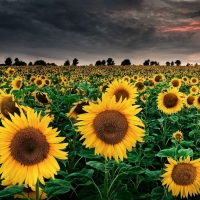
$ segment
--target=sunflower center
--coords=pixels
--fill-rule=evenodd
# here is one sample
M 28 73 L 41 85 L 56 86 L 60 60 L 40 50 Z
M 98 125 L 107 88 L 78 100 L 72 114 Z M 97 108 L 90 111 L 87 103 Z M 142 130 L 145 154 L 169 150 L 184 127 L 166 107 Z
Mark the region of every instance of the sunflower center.
M 172 173 L 172 178 L 175 183 L 179 185 L 185 185 L 183 186 L 193 184 L 194 181 L 196 177 L 196 166 L 195 168 L 192 164 L 186 163 L 180 163 L 174 167 Z
M 197 100 L 200 105 L 200 97 L 198 97 Z
M 41 103 L 45 104 L 48 103 L 48 100 L 45 94 L 40 92 L 37 92 L 36 95 L 37 100 Z
M 155 79 L 153 79 L 157 82 L 161 82 L 159 81 L 163 78 L 162 77 L 161 75 L 159 75 L 155 76 Z
M 122 100 L 124 100 L 126 97 L 128 100 L 129 96 L 129 93 L 125 90 L 117 90 L 114 94 L 116 98 L 116 102 L 118 102 L 122 96 Z
M 37 85 L 41 85 L 42 84 L 42 80 L 38 79 L 40 80 L 37 80 L 36 83 Z
M 178 87 L 179 85 L 179 81 L 178 80 L 174 80 L 173 79 L 172 84 L 174 87 Z
M 50 148 L 45 136 L 37 129 L 30 127 L 18 131 L 13 138 L 11 142 L 11 153 L 12 157 L 22 164 L 27 165 L 32 165 L 37 164 L 42 161 L 46 158 Z
M 30 193 L 34 191 L 30 188 L 32 187 L 24 187 L 23 190 L 25 193 Z
M 20 115 L 19 107 L 18 109 L 15 105 L 15 101 L 13 101 L 11 96 L 9 97 L 4 97 L 2 101 L 1 102 L 0 109 L 1 107 L 1 112 L 3 115 L 5 117 L 10 120 L 11 119 L 9 113 L 13 115 L 14 113 L 18 113 L 16 114 Z
M 138 89 L 138 90 L 142 90 L 144 88 L 144 84 L 142 82 L 138 82 L 137 81 L 136 86 Z
M 114 145 L 122 141 L 127 132 L 128 127 L 128 123 L 127 120 L 124 115 L 117 111 L 113 110 L 107 110 L 98 114 L 95 118 L 93 122 L 93 126 L 96 133 L 98 137 L 99 138 L 105 142 L 105 143 Z
M 83 110 L 83 106 L 88 105 L 90 104 L 87 102 L 82 102 L 78 104 L 74 110 L 77 114 L 82 114 L 87 112 Z
M 178 97 L 174 94 L 173 93 L 169 93 L 165 95 L 163 101 L 164 104 L 166 108 L 172 108 L 177 105 L 178 101 Z
M 198 81 L 196 79 L 192 79 L 192 83 L 196 83 Z
M 190 105 L 192 105 L 194 101 L 195 97 L 193 96 L 189 96 L 187 99 L 187 103 Z
M 21 85 L 22 81 L 20 80 L 19 79 L 16 83 L 16 87 L 19 88 L 21 88 Z

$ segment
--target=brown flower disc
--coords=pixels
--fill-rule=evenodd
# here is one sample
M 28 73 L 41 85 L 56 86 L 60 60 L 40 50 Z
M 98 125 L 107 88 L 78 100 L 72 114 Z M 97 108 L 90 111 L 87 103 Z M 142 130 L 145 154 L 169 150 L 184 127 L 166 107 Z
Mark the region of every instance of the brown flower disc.
M 175 94 L 171 93 L 169 93 L 165 95 L 163 101 L 164 104 L 166 108 L 172 108 L 176 106 L 178 102 L 178 98 Z
M 1 102 L 1 112 L 3 115 L 5 117 L 10 120 L 11 119 L 9 113 L 13 115 L 15 114 L 13 113 L 18 113 L 16 114 L 20 115 L 20 111 L 18 107 L 15 106 L 15 101 L 13 101 L 11 96 L 9 97 L 4 97 L 2 101 Z
M 123 114 L 115 110 L 107 110 L 98 114 L 95 118 L 93 122 L 93 126 L 98 138 L 99 138 L 103 141 L 108 144 L 112 144 L 113 145 L 118 143 L 121 142 L 125 135 L 126 135 L 128 127 L 128 123 L 127 120 Z
M 123 101 L 126 97 L 128 99 L 129 98 L 129 94 L 126 90 L 120 89 L 121 90 L 117 90 L 114 94 L 116 98 L 116 102 L 117 102 L 120 100 L 121 96 Z
M 41 103 L 46 104 L 49 102 L 46 96 L 46 94 L 39 92 L 37 92 L 36 95 L 37 100 Z
M 87 112 L 83 110 L 83 106 L 88 105 L 90 104 L 87 102 L 82 102 L 78 104 L 74 110 L 76 113 L 77 114 L 83 114 Z
M 192 164 L 186 163 L 179 163 L 178 165 L 174 166 L 172 173 L 172 178 L 174 182 L 178 185 L 183 185 L 183 186 L 187 185 L 191 185 L 194 181 L 196 177 L 196 166 L 195 168 Z
M 32 165 L 37 164 L 44 160 L 47 156 L 50 148 L 45 136 L 37 129 L 30 127 L 18 131 L 13 138 L 11 142 L 10 148 L 11 150 L 11 154 L 15 160 L 16 160 L 20 163 L 26 165 Z
M 195 97 L 194 96 L 190 96 L 187 98 L 187 102 L 189 105 L 193 105 L 193 103 L 195 99 Z

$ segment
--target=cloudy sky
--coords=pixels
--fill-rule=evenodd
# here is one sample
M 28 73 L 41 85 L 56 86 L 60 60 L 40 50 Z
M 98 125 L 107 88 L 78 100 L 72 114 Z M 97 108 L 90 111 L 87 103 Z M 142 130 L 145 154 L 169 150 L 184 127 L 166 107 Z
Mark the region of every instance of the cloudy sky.
M 63 65 L 68 58 L 71 63 L 74 58 L 78 59 L 80 65 L 85 65 L 94 64 L 98 60 L 106 60 L 111 57 L 118 66 L 124 58 L 130 59 L 132 64 L 142 64 L 145 60 L 158 61 L 161 65 L 165 65 L 166 61 L 172 61 L 181 60 L 182 64 L 191 63 L 200 63 L 200 0 L 97 0 L 0 0 L 0 63 L 4 63 L 6 58 L 10 57 L 14 60 L 16 57 L 28 63 L 41 59 L 47 62 L 53 62 L 59 65 Z

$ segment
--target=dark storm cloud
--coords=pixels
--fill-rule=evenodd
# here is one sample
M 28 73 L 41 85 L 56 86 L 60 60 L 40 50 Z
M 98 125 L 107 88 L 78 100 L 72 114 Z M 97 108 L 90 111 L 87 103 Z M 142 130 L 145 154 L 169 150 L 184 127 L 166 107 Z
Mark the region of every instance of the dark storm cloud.
M 62 56 L 86 57 L 86 59 L 93 55 L 99 55 L 99 60 L 103 56 L 122 54 L 130 55 L 132 53 L 148 49 L 153 49 L 157 51 L 164 51 L 168 49 L 178 49 L 184 52 L 188 47 L 191 52 L 196 52 L 200 44 L 195 41 L 199 39 L 198 33 L 189 31 L 185 32 L 176 31 L 181 26 L 185 27 L 193 21 L 200 21 L 199 9 L 200 1 L 193 1 L 157 0 L 153 1 L 141 0 L 75 0 L 25 0 L 0 0 L 0 42 L 1 44 L 0 55 L 13 55 L 18 53 L 23 55 L 56 59 L 67 59 Z

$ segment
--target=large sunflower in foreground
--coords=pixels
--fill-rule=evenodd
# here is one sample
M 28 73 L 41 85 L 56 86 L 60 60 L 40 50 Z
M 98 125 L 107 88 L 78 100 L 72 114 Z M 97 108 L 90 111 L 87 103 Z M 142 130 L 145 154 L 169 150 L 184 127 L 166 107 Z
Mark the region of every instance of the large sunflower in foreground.
M 179 162 L 170 158 L 168 158 L 168 159 L 169 164 L 165 164 L 165 166 L 168 167 L 164 170 L 167 171 L 162 175 L 160 176 L 164 179 L 162 179 L 162 183 L 163 187 L 165 184 L 169 192 L 172 191 L 173 196 L 177 196 L 180 194 L 181 199 L 182 198 L 188 198 L 188 194 L 190 196 L 195 196 L 195 195 L 200 193 L 200 159 L 195 159 L 197 160 L 190 161 L 190 157 L 189 156 L 184 160 L 180 157 Z
M 108 98 L 103 93 L 102 97 L 102 101 L 98 98 L 98 104 L 91 103 L 87 106 L 82 107 L 87 113 L 79 115 L 77 120 L 81 121 L 75 124 L 75 126 L 78 126 L 78 130 L 82 135 L 81 140 L 84 139 L 86 140 L 82 143 L 88 148 L 95 148 L 95 154 L 99 154 L 103 156 L 107 159 L 113 157 L 118 163 L 118 157 L 122 160 L 127 157 L 126 150 L 131 151 L 132 147 L 136 147 L 136 141 L 143 142 L 144 130 L 144 125 L 142 121 L 136 116 L 141 110 L 137 105 L 132 106 L 132 101 L 125 99 L 122 102 L 122 97 L 117 103 L 115 96 Z
M 16 114 L 12 115 L 10 113 L 11 121 L 7 119 L 2 120 L 2 125 L 5 127 L 0 127 L 0 164 L 2 164 L 0 168 L 1 179 L 7 178 L 8 176 L 13 185 L 19 184 L 19 185 L 23 184 L 30 187 L 36 184 L 37 178 L 43 184 L 45 185 L 44 178 L 54 178 L 54 176 L 60 168 L 55 158 L 62 159 L 67 159 L 67 152 L 64 152 L 60 149 L 65 149 L 68 143 L 59 143 L 65 139 L 65 137 L 56 137 L 59 133 L 56 128 L 48 127 L 51 120 L 52 119 L 48 116 L 41 117 L 37 112 L 30 108 L 27 108 L 27 112 L 26 116 L 20 108 L 20 116 Z
M 160 110 L 166 114 L 172 114 L 176 113 L 182 109 L 184 104 L 183 105 L 183 100 L 182 93 L 181 93 L 176 89 L 178 88 L 171 88 L 173 89 L 168 89 L 167 92 L 160 93 L 158 96 L 157 101 L 158 105 L 158 109 Z
M 132 99 L 132 103 L 135 103 L 136 99 L 137 95 L 138 97 L 137 89 L 135 86 L 130 83 L 121 79 L 117 80 L 116 79 L 111 83 L 109 84 L 107 89 L 106 90 L 105 94 L 107 98 L 112 98 L 114 95 L 116 98 L 117 103 L 120 99 L 120 98 L 125 99 Z

